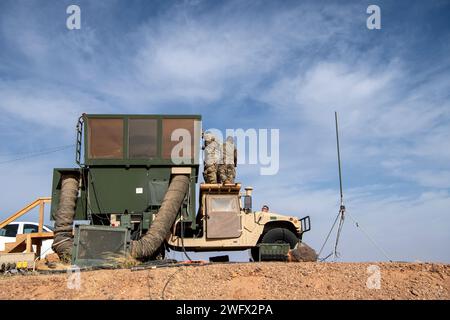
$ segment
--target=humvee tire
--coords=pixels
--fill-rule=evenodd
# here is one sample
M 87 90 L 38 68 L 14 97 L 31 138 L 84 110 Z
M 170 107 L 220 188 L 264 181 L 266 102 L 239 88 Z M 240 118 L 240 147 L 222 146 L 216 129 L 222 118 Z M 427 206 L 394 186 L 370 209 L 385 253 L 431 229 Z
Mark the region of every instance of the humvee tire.
M 299 240 L 295 234 L 291 231 L 285 228 L 276 228 L 269 230 L 263 237 L 261 243 L 287 243 L 289 244 L 291 249 L 294 249 L 297 244 L 298 244 Z

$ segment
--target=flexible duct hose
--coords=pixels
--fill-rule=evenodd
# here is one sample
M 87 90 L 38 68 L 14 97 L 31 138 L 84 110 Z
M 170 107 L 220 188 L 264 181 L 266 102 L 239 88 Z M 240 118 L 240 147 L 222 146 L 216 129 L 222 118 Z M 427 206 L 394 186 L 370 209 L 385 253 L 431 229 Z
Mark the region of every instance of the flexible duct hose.
M 146 234 L 139 240 L 131 242 L 131 253 L 132 257 L 139 259 L 152 257 L 158 250 L 169 233 L 178 213 L 189 187 L 189 177 L 184 175 L 175 175 L 172 179 L 161 205 L 159 211 Z
M 75 213 L 76 202 L 78 194 L 79 182 L 79 176 L 73 174 L 62 175 L 61 182 L 61 188 L 60 199 L 55 217 L 54 242 L 53 240 L 52 249 L 57 253 L 61 260 L 66 261 L 70 260 L 73 241 L 73 237 L 72 233 L 73 227 L 73 221 Z

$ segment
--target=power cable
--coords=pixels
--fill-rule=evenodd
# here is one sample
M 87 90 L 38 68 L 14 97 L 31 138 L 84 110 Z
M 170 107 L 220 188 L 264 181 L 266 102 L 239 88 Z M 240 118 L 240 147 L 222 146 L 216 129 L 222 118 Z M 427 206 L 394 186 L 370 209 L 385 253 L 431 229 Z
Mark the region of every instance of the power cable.
M 18 161 L 36 157 L 53 153 L 59 152 L 74 146 L 75 145 L 69 145 L 65 146 L 62 146 L 55 149 L 50 150 L 37 153 L 34 153 L 27 156 L 16 158 L 0 162 L 0 166 L 2 164 L 10 163 Z
M 187 253 L 185 249 L 184 242 L 184 223 L 182 217 L 180 221 L 181 223 L 181 228 L 180 233 L 181 231 L 181 235 L 180 239 L 181 237 L 182 248 L 185 255 L 188 260 L 192 261 L 192 260 Z
M 178 269 L 170 276 L 169 277 L 166 282 L 163 288 L 161 295 L 161 299 L 164 300 L 165 300 L 165 292 L 167 287 L 170 282 L 174 277 L 176 274 L 182 270 L 184 269 L 180 268 Z
M 0 153 L 0 157 L 7 157 L 19 155 L 30 154 L 28 155 L 38 154 L 51 151 L 58 150 L 61 148 L 72 147 L 76 145 L 72 144 L 70 145 L 64 145 L 46 148 L 32 151 L 25 151 L 6 153 Z
M 187 259 L 191 261 L 192 260 L 187 253 L 185 249 L 184 242 L 184 224 L 183 219 L 183 215 L 182 211 L 180 215 L 181 231 L 180 229 L 181 235 L 181 242 L 183 251 Z M 190 207 L 190 196 L 191 184 L 189 183 L 188 191 L 187 196 L 187 204 L 188 210 Z

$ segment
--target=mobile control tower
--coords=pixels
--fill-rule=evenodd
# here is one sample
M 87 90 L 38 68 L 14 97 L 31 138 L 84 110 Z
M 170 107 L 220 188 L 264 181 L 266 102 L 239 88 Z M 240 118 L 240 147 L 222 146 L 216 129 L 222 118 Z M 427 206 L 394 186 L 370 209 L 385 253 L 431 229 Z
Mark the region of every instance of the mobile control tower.
M 64 260 L 81 266 L 101 264 L 113 257 L 130 255 L 141 260 L 155 259 L 164 255 L 165 249 L 199 251 L 240 250 L 251 249 L 255 260 L 258 255 L 258 244 L 263 243 L 287 243 L 293 249 L 302 239 L 302 234 L 310 229 L 309 217 L 299 218 L 270 212 L 252 211 L 252 188 L 241 189 L 241 184 L 200 184 L 198 198 L 196 193 L 199 171 L 201 143 L 201 115 L 91 115 L 83 114 L 79 119 L 77 126 L 76 168 L 55 168 L 53 176 L 51 218 L 55 220 L 55 237 L 52 249 Z M 85 224 L 77 224 L 74 229 L 74 221 L 85 221 Z

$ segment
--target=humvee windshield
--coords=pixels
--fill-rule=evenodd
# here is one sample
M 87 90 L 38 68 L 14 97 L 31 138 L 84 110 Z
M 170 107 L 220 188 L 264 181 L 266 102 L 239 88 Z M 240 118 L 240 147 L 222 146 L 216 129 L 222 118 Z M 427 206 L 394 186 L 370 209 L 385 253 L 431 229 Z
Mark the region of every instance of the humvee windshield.
M 209 203 L 208 210 L 208 212 L 229 212 L 234 213 L 239 212 L 238 198 L 235 196 L 229 196 L 219 195 L 217 196 L 211 196 Z

